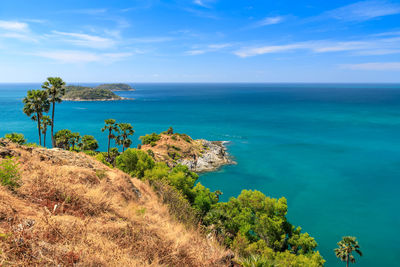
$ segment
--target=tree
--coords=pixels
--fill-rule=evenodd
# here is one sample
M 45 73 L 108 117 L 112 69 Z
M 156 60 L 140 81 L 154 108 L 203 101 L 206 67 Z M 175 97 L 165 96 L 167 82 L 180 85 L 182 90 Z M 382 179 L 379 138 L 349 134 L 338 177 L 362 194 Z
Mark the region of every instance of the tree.
M 94 151 L 98 149 L 98 143 L 96 139 L 93 136 L 89 135 L 84 135 L 82 138 L 80 143 L 79 144 L 80 148 L 85 151 L 86 150 L 90 150 Z
M 50 105 L 48 98 L 47 92 L 46 91 L 38 90 L 28 90 L 27 95 L 23 100 L 24 105 L 23 110 L 24 113 L 28 116 L 34 121 L 37 121 L 38 132 L 39 138 L 39 145 L 41 145 L 41 128 L 40 124 L 42 116 L 42 114 L 49 111 Z
M 117 127 L 115 119 L 109 119 L 105 120 L 105 126 L 100 130 L 103 132 L 107 130 L 108 130 L 108 151 L 107 149 L 108 156 L 108 160 L 110 160 L 110 143 L 111 139 L 115 139 L 116 137 L 113 132 L 113 131 L 118 132 L 118 127 Z
M 335 249 L 334 250 L 337 258 L 338 258 L 342 261 L 346 261 L 346 266 L 348 267 L 350 262 L 355 264 L 355 258 L 352 254 L 353 250 L 357 253 L 361 256 L 362 256 L 362 252 L 360 251 L 360 247 L 357 240 L 356 241 L 356 237 L 349 236 L 345 236 L 337 244 L 339 247 Z
M 47 128 L 50 124 L 51 126 L 51 120 L 49 116 L 43 116 L 41 120 L 41 128 L 43 136 L 44 146 L 45 148 L 46 146 L 46 140 Z
M 15 133 L 15 132 L 13 133 L 5 134 L 5 138 L 11 140 L 11 141 L 20 145 L 22 145 L 26 143 L 26 140 L 23 134 L 19 133 Z
M 77 131 L 76 133 L 72 133 L 71 136 L 70 141 L 72 149 L 75 150 L 75 145 L 78 145 L 80 141 L 81 137 L 79 133 Z
M 147 170 L 151 170 L 155 165 L 154 161 L 146 152 L 139 150 L 130 148 L 116 158 L 116 167 L 129 174 L 133 177 L 142 178 Z
M 122 152 L 124 152 L 125 148 L 129 148 L 132 143 L 132 141 L 133 140 L 129 139 L 129 136 L 133 135 L 135 131 L 133 129 L 132 125 L 129 123 L 118 123 L 117 125 L 119 128 L 121 134 L 119 135 L 117 139 L 117 143 L 120 145 L 122 145 Z
M 56 143 L 56 147 L 62 148 L 69 151 L 71 140 L 73 137 L 73 135 L 70 130 L 66 129 L 62 129 L 62 130 L 56 132 L 54 136 L 55 141 Z
M 46 90 L 47 94 L 48 94 L 49 100 L 52 104 L 52 109 L 51 126 L 51 130 L 52 146 L 55 147 L 56 143 L 54 137 L 54 123 L 55 105 L 56 101 L 58 103 L 62 102 L 62 97 L 65 93 L 65 83 L 61 78 L 57 77 L 49 77 L 46 79 L 48 80 L 43 83 L 42 88 Z

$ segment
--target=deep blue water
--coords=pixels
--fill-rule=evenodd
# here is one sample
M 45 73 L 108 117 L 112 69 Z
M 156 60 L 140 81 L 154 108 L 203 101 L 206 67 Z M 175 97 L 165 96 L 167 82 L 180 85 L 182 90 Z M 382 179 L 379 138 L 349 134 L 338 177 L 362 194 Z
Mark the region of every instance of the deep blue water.
M 287 197 L 289 209 L 288 216 L 290 221 L 315 237 L 319 245 L 319 250 L 327 261 L 326 266 L 344 266 L 334 255 L 333 250 L 343 235 L 353 235 L 357 237 L 365 255 L 358 260 L 357 266 L 398 266 L 400 259 L 400 244 L 397 240 L 400 233 L 399 197 L 400 171 L 400 85 L 256 84 L 135 84 L 137 91 L 120 93 L 119 95 L 136 98 L 132 101 L 102 102 L 64 102 L 56 106 L 56 129 L 66 128 L 95 136 L 101 143 L 104 150 L 107 136 L 101 132 L 104 119 L 114 118 L 118 121 L 132 123 L 136 131 L 134 138 L 136 144 L 139 136 L 149 133 L 163 131 L 172 125 L 177 132 L 187 133 L 194 138 L 230 141 L 229 151 L 235 158 L 237 165 L 225 167 L 218 172 L 201 175 L 200 182 L 214 190 L 219 189 L 223 191 L 223 200 L 239 194 L 242 189 L 257 189 L 272 197 Z M 21 101 L 27 89 L 40 88 L 40 84 L 0 84 L 0 136 L 12 131 L 24 133 L 31 142 L 37 142 L 36 124 L 23 114 Z

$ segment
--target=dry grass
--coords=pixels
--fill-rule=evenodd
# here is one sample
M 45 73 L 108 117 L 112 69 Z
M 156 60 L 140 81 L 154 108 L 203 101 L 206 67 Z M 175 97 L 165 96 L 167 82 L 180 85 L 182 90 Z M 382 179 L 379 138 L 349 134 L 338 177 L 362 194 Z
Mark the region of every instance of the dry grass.
M 83 154 L 54 152 L 42 149 L 27 149 L 10 143 L 8 147 L 20 154 L 21 180 L 22 184 L 14 193 L 0 185 L 0 266 L 229 266 L 228 252 L 213 241 L 206 238 L 199 230 L 189 229 L 171 217 L 167 206 L 162 203 L 149 185 L 132 178 L 118 170 L 111 169 Z M 80 162 L 77 166 L 74 162 Z

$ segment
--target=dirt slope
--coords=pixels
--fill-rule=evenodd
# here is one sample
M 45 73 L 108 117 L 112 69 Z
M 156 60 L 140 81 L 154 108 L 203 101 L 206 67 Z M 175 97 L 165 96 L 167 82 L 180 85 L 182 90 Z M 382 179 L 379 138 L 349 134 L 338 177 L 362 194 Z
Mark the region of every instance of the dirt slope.
M 157 196 L 148 185 L 117 170 L 109 168 L 87 155 L 63 151 L 38 148 L 28 148 L 0 140 L 0 161 L 7 155 L 17 156 L 21 177 L 21 186 L 13 192 L 0 184 L 0 266 L 155 266 L 228 266 L 229 253 L 213 241 L 207 239 L 196 230 L 189 230 L 169 216 L 167 207 L 160 203 Z

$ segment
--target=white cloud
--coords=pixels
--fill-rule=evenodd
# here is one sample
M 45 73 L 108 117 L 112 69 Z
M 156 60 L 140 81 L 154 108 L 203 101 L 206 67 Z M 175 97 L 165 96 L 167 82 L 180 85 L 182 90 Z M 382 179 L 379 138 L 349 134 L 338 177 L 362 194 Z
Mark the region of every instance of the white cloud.
M 400 37 L 393 37 L 395 38 L 368 39 L 360 41 L 342 41 L 322 40 L 318 40 L 285 44 L 253 47 L 245 47 L 233 52 L 234 54 L 240 57 L 248 57 L 266 54 L 279 53 L 300 50 L 308 50 L 314 53 L 323 53 L 346 52 L 352 52 L 361 55 L 377 55 L 396 54 L 400 52 Z
M 274 17 L 267 17 L 256 23 L 256 24 L 254 25 L 258 27 L 271 25 L 278 24 L 284 21 L 284 17 L 280 16 L 276 16 Z
M 362 70 L 381 71 L 400 71 L 400 62 L 371 62 L 371 63 L 351 64 L 345 64 L 341 65 L 341 68 L 355 70 Z
M 61 32 L 59 31 L 52 31 L 53 35 L 59 37 L 61 37 L 63 41 L 68 42 L 74 45 L 95 48 L 99 48 L 101 49 L 113 47 L 115 45 L 115 41 L 109 38 L 108 38 L 92 35 L 80 33 Z
M 165 36 L 158 36 L 160 37 L 154 36 L 156 37 L 148 37 L 132 38 L 128 40 L 134 43 L 157 43 L 166 42 L 174 40 L 174 38 Z
M 83 51 L 69 50 L 60 50 L 56 51 L 43 51 L 35 53 L 33 55 L 54 60 L 63 63 L 83 63 L 98 62 L 109 63 L 122 60 L 133 55 L 133 52 L 116 53 L 95 53 Z
M 196 5 L 207 8 L 211 7 L 209 5 L 210 2 L 213 2 L 213 0 L 195 0 L 192 2 Z
M 218 51 L 231 46 L 233 45 L 230 43 L 223 43 L 221 44 L 211 44 L 201 47 L 203 48 L 197 49 L 197 48 L 192 50 L 186 51 L 185 54 L 190 55 L 198 55 L 205 54 L 205 53 Z
M 8 21 L 0 20 L 0 29 L 10 31 L 16 31 L 21 32 L 28 31 L 29 28 L 27 23 L 20 22 L 16 21 Z
M 37 43 L 39 42 L 37 38 L 36 38 L 30 34 L 27 34 L 15 32 L 7 32 L 5 33 L 0 33 L 0 37 L 4 38 L 15 39 L 22 41 Z
M 400 5 L 383 0 L 368 0 L 358 2 L 335 9 L 324 13 L 321 17 L 326 17 L 333 18 L 338 20 L 351 21 L 364 21 L 380 17 L 391 15 L 400 14 Z

